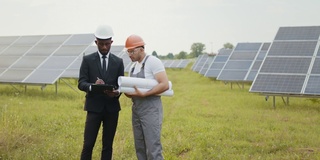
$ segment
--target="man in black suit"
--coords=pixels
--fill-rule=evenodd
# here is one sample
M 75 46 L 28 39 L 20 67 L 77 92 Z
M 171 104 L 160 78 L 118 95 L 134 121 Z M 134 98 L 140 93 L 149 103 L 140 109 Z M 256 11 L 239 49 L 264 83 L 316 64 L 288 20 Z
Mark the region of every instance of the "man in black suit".
M 107 25 L 103 25 L 98 27 L 95 33 L 96 38 L 95 42 L 98 48 L 98 51 L 88 55 L 84 56 L 81 64 L 78 83 L 78 88 L 82 91 L 86 92 L 86 99 L 84 109 L 87 113 L 85 125 L 83 148 L 81 154 L 81 160 L 91 160 L 93 150 L 101 123 L 103 127 L 101 160 L 111 160 L 112 156 L 112 146 L 118 122 L 118 119 L 120 108 L 119 98 L 121 94 L 117 91 L 118 85 L 117 81 L 119 76 L 124 76 L 124 67 L 122 59 L 109 52 L 111 47 L 112 41 L 113 31 L 111 27 Z M 114 89 L 112 91 L 106 90 L 102 93 L 96 93 L 92 88 L 92 84 L 104 84 L 113 85 Z

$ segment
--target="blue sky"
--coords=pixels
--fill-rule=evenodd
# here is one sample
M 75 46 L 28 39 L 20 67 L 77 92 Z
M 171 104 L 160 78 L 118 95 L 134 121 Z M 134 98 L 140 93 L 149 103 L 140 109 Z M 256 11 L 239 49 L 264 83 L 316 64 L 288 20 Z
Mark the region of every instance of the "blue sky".
M 114 0 L 14 0 L 0 0 L 0 17 L 1 23 L 0 36 L 31 35 L 66 34 L 93 33 L 98 25 L 103 24 L 109 24 L 115 32 L 114 45 L 124 45 L 126 38 L 132 34 L 138 34 L 146 41 L 146 50 L 150 55 L 153 50 L 161 55 L 165 55 L 169 53 L 177 54 L 181 51 L 185 51 L 189 53 L 192 43 L 199 42 L 205 44 L 207 52 L 217 52 L 227 41 L 235 45 L 240 42 L 271 42 L 279 28 L 283 26 L 320 26 L 320 0 L 199 0 L 197 1 L 191 0 Z

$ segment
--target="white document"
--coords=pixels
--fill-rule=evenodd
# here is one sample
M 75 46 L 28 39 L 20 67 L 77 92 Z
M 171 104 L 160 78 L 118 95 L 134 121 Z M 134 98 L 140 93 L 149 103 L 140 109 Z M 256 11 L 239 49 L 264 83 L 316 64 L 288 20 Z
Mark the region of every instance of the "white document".
M 142 92 L 146 92 L 151 89 L 159 83 L 156 80 L 152 79 L 138 78 L 134 77 L 130 77 L 120 76 L 118 79 L 119 91 L 123 93 L 126 93 L 135 92 L 134 86 L 135 86 Z M 169 89 L 158 95 L 161 96 L 173 96 L 172 84 L 170 80 L 169 83 Z
M 125 93 L 135 92 L 135 89 L 132 87 L 120 87 L 119 90 L 120 92 Z M 173 96 L 173 92 L 174 94 L 173 90 L 166 90 L 166 91 L 158 95 L 161 96 Z M 138 90 L 140 90 L 142 92 L 146 92 L 151 89 L 142 88 L 138 88 Z
M 140 78 L 130 77 L 120 76 L 118 79 L 118 85 L 121 87 L 132 87 L 136 86 L 138 88 L 143 88 L 150 89 L 154 87 L 154 86 L 158 84 L 158 82 L 156 80 L 152 79 L 148 79 Z M 170 80 L 169 82 L 169 89 L 167 90 L 172 90 L 172 84 Z

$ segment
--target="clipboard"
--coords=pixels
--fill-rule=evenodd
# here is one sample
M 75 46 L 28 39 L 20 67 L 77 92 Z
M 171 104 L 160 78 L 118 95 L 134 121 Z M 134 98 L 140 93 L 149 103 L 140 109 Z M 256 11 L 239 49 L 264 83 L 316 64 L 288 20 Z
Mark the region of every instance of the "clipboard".
M 116 88 L 112 85 L 106 84 L 92 84 L 91 87 L 91 92 L 95 93 L 104 94 L 105 89 L 106 90 L 111 91 L 113 91 L 114 88 Z

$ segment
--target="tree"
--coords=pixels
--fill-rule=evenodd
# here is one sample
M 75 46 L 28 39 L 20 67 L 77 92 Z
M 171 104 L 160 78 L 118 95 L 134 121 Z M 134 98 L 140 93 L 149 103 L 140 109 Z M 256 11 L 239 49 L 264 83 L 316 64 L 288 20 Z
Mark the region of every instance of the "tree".
M 152 55 L 159 58 L 156 51 L 154 51 L 153 50 Z
M 174 57 L 173 53 L 168 53 L 167 58 L 170 59 L 174 59 Z
M 203 52 L 206 48 L 204 44 L 200 43 L 193 43 L 191 47 L 191 54 L 190 52 L 191 57 L 197 57 L 202 54 L 203 54 Z
M 175 57 L 178 59 L 186 59 L 187 57 L 187 52 L 183 51 L 182 51 Z
M 228 42 L 223 45 L 224 47 L 222 48 L 229 49 L 233 49 L 234 48 L 233 44 L 232 44 Z

